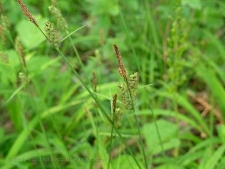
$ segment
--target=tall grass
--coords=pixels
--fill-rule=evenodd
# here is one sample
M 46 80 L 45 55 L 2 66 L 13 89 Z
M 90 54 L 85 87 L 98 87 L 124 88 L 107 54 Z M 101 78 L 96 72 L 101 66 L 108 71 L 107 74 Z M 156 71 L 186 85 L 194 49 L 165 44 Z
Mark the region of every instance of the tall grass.
M 138 0 L 124 1 L 78 1 L 76 5 L 71 1 L 46 1 L 44 5 L 26 1 L 19 0 L 16 2 L 0 1 L 1 22 L 0 27 L 0 111 L 1 115 L 0 122 L 0 164 L 1 168 L 119 168 L 153 168 L 162 169 L 191 168 L 208 169 L 215 168 L 222 169 L 224 165 L 224 97 L 224 83 L 223 16 L 220 12 L 225 5 L 223 1 L 214 2 L 207 0 L 204 4 L 199 1 L 192 2 L 186 1 L 145 1 L 141 4 Z

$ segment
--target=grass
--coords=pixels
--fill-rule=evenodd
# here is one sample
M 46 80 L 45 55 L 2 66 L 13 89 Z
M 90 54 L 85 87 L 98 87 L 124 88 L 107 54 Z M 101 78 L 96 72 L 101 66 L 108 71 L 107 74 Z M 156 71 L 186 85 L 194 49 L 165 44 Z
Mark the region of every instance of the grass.
M 126 2 L 120 1 L 99 0 L 95 1 L 53 1 L 42 4 L 35 1 L 7 1 L 1 0 L 1 16 L 0 33 L 1 37 L 0 56 L 0 165 L 2 169 L 18 168 L 125 168 L 188 169 L 192 168 L 201 169 L 223 169 L 225 162 L 224 156 L 225 152 L 224 99 L 225 95 L 224 82 L 224 37 L 223 8 L 225 4 L 222 0 L 213 2 L 208 0 L 203 3 L 199 1 L 151 1 L 145 0 L 141 3 L 137 0 L 131 0 Z M 139 78 L 139 84 L 134 84 L 137 74 Z

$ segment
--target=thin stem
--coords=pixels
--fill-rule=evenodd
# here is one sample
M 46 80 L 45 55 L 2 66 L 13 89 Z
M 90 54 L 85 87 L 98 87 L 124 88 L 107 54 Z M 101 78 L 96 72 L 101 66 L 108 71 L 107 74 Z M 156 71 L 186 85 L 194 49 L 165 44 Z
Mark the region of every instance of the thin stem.
M 110 151 L 112 147 L 113 133 L 114 129 L 114 125 L 113 126 L 112 124 L 111 134 L 110 139 L 111 137 L 110 142 Z M 110 165 L 111 157 L 110 156 L 110 152 L 109 154 L 108 167 L 108 169 L 109 169 Z M 115 114 L 115 112 L 113 112 L 113 124 L 114 124 Z
M 67 37 L 66 35 L 60 42 L 61 43 L 66 39 L 70 37 L 71 35 L 75 33 L 79 30 L 83 28 L 89 24 L 91 23 L 88 23 L 82 26 L 70 33 L 67 33 Z
M 132 96 L 130 85 L 128 81 L 127 72 L 123 63 L 121 55 L 117 46 L 115 45 L 114 44 L 114 48 L 118 62 L 119 66 L 119 70 L 120 70 L 119 72 L 120 74 L 123 78 L 126 84 L 126 86 L 128 90 L 129 96 L 131 100 L 131 107 L 132 105 L 131 109 L 134 113 L 134 116 L 135 120 L 138 130 L 139 139 L 141 143 L 141 148 L 145 163 L 145 165 L 146 169 L 148 169 L 148 165 L 144 149 L 144 145 L 141 137 L 140 127 L 136 116 L 135 113 L 134 100 Z
M 69 39 L 72 45 L 74 51 L 77 57 L 79 63 L 83 71 L 85 71 L 84 66 L 81 60 L 81 58 L 79 54 L 75 45 L 73 45 L 73 42 L 70 36 L 69 37 Z M 69 36 L 70 35 L 68 31 L 67 33 Z
M 164 158 L 167 159 L 163 145 L 160 133 L 158 126 L 158 124 L 157 124 L 155 119 L 154 112 L 150 106 L 150 111 L 153 117 L 154 117 L 154 121 L 153 119 L 155 127 L 157 132 L 157 134 L 160 144 L 163 154 Z M 167 162 L 166 164 L 166 168 L 169 169 L 168 164 Z
M 58 47 L 55 47 L 55 48 L 65 61 L 69 67 L 81 83 L 88 92 L 89 94 L 94 100 L 99 107 L 101 111 L 102 111 L 104 115 L 111 124 L 112 125 L 113 125 L 116 132 L 120 138 L 124 145 L 125 145 L 129 152 L 132 156 L 132 157 L 140 169 L 141 169 L 141 167 L 137 160 L 134 158 L 134 154 L 133 153 L 123 138 L 119 132 L 115 127 L 113 122 L 109 117 L 104 109 L 100 103 L 98 99 L 91 91 L 86 85 L 80 76 L 77 72 L 72 66 L 69 61 L 60 50 Z

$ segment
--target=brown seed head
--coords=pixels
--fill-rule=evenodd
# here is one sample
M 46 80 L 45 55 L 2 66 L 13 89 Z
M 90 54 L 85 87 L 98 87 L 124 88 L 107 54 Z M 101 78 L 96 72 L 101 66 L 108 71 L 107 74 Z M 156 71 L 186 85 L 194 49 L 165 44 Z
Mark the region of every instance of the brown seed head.
M 29 18 L 30 21 L 34 24 L 35 24 L 35 26 L 39 27 L 37 22 L 33 16 L 30 12 L 27 7 L 23 2 L 22 0 L 18 0 L 18 2 L 23 12 L 26 16 L 28 18 Z
M 126 82 L 127 80 L 127 72 L 123 63 L 121 55 L 117 46 L 115 45 L 114 44 L 114 48 L 118 62 L 119 66 L 119 74 L 123 77 Z
M 112 105 L 113 113 L 117 112 L 116 111 L 117 105 L 116 101 L 117 103 L 117 94 L 114 94 L 113 99 Z

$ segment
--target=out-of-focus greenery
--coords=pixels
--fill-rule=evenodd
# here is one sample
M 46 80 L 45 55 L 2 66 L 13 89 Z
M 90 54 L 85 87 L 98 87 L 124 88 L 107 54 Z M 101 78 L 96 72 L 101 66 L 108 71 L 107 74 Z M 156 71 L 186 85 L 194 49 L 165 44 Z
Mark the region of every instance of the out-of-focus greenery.
M 119 47 L 126 69 L 131 73 L 138 72 L 139 76 L 139 84 L 135 111 L 144 143 L 144 148 L 149 168 L 162 169 L 224 169 L 225 163 L 225 52 L 225 0 L 219 0 L 129 0 L 125 1 L 119 0 L 58 0 L 57 5 L 69 26 L 69 38 L 63 39 L 68 35 L 60 29 L 57 20 L 49 11 L 50 1 L 23 0 L 43 31 L 45 23 L 49 21 L 55 24 L 60 41 L 59 48 L 85 83 L 85 87 L 41 32 L 24 15 L 16 0 L 1 0 L 0 45 L 0 168 L 6 169 L 13 168 L 72 168 L 146 168 L 140 141 L 138 137 L 138 129 L 134 119 L 134 112 L 122 110 L 122 116 L 114 122 L 117 129 L 126 142 L 126 147 L 116 133 L 112 138 L 112 126 L 104 115 L 98 104 L 102 106 L 110 118 L 112 111 L 112 97 L 117 91 L 118 84 L 123 81 L 118 72 L 118 64 L 113 48 L 114 43 Z M 15 46 L 16 37 L 20 38 L 26 62 L 25 68 Z M 93 75 L 97 80 L 97 89 L 94 93 L 99 100 L 97 105 L 85 88 L 86 86 L 93 92 Z M 128 151 L 129 147 L 133 154 Z

